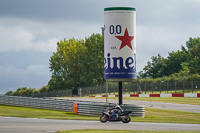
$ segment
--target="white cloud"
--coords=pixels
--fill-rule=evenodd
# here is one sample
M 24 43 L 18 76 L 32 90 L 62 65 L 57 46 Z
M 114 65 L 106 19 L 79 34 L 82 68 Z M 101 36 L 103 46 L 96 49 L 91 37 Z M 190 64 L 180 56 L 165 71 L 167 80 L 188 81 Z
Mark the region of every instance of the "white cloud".
M 36 35 L 35 35 L 29 31 L 26 30 L 21 28 L 15 27 L 16 28 L 4 27 L 0 27 L 0 52 L 20 51 L 25 50 L 33 50 L 45 52 L 52 52 L 56 51 L 57 41 L 59 41 L 59 39 L 57 38 L 49 38 L 46 40 L 42 41 L 38 40 L 37 42 L 36 37 Z
M 32 50 L 51 53 L 56 51 L 57 43 L 59 40 L 63 40 L 64 38 L 68 39 L 74 37 L 78 39 L 80 38 L 84 39 L 84 38 L 89 36 L 93 33 L 101 33 L 101 28 L 100 30 L 101 25 L 96 24 L 92 24 L 81 22 L 62 22 L 64 21 L 53 23 L 46 23 L 38 21 L 32 21 L 24 19 L 12 18 L 0 18 L 0 52 L 22 51 L 23 50 Z
M 22 29 L 18 28 L 12 28 L 4 27 L 0 27 L 0 48 L 1 46 L 0 52 L 9 51 L 15 50 L 16 51 L 22 50 L 30 48 L 30 46 L 34 37 L 31 33 Z
M 59 40 L 60 39 L 54 38 L 49 38 L 48 40 L 42 41 L 38 41 L 35 43 L 33 43 L 31 44 L 35 46 L 32 46 L 34 50 L 38 51 L 47 52 L 51 53 L 56 51 L 57 43 Z
M 4 93 L 10 90 L 15 90 L 19 87 L 23 87 L 24 86 L 34 88 L 39 88 L 47 84 L 51 74 L 48 67 L 49 67 L 48 61 L 52 52 L 56 51 L 57 41 L 62 40 L 65 38 L 68 39 L 73 37 L 78 39 L 80 38 L 84 39 L 84 38 L 89 36 L 93 33 L 101 32 L 100 25 L 96 24 L 92 24 L 81 22 L 70 22 L 72 21 L 67 22 L 61 21 L 54 23 L 46 23 L 39 21 L 32 21 L 24 19 L 14 18 L 10 18 L 0 18 L 0 55 L 4 55 L 0 59 L 0 93 Z M 15 58 L 11 58 L 12 55 L 16 56 Z M 10 58 L 8 62 L 8 54 Z M 40 58 L 41 54 L 44 57 Z M 34 59 L 32 62 L 31 59 Z M 36 59 L 39 61 L 34 60 Z

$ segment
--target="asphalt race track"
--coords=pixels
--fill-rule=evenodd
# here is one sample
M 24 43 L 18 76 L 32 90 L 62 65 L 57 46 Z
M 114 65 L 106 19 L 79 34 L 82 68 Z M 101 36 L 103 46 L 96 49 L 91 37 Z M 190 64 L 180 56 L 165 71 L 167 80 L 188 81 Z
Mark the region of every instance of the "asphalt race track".
M 112 122 L 102 123 L 98 121 L 93 121 L 71 120 L 57 120 L 47 119 L 27 118 L 5 117 L 0 117 L 0 133 L 54 133 L 55 131 L 62 130 L 83 129 L 108 129 L 129 130 L 150 130 L 171 131 L 200 131 L 200 124 L 188 124 L 166 123 L 155 123 L 135 122 L 131 122 L 127 124 L 125 124 L 121 122 Z M 145 107 L 154 108 L 183 111 L 190 112 L 200 113 L 200 106 L 198 105 L 176 104 L 168 103 L 154 102 L 138 101 L 124 100 L 124 103 L 127 104 L 145 105 Z M 105 102 L 105 99 L 101 99 L 79 98 L 66 98 L 68 99 L 75 100 L 90 101 Z M 116 103 L 119 101 L 117 100 L 109 99 L 110 104 L 111 103 Z
M 55 131 L 62 130 L 83 129 L 108 129 L 129 130 L 150 130 L 171 131 L 200 131 L 200 124 L 186 124 L 166 123 L 155 123 L 135 122 L 131 122 L 127 124 L 125 124 L 121 122 L 112 122 L 102 123 L 98 121 L 92 121 L 72 120 L 59 120 L 45 119 L 29 118 L 25 118 L 5 117 L 0 117 L 0 133 L 54 133 Z

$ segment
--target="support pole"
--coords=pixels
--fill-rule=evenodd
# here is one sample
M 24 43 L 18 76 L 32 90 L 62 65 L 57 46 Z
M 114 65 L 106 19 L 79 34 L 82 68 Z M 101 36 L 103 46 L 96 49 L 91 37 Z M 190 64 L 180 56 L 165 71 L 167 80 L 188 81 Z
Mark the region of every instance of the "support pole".
M 122 94 L 122 82 L 119 82 L 119 105 L 121 105 L 123 103 L 122 100 L 123 99 Z
M 106 80 L 106 104 L 108 104 L 108 94 L 107 96 L 108 90 L 108 82 Z

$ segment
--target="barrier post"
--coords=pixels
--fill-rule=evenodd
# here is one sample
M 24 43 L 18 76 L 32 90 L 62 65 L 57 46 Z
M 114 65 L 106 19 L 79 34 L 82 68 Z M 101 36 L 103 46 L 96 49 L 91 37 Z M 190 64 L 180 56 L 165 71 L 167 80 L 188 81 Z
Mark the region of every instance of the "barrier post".
M 78 112 L 78 103 L 75 102 L 74 105 L 74 114 L 76 114 L 77 116 Z

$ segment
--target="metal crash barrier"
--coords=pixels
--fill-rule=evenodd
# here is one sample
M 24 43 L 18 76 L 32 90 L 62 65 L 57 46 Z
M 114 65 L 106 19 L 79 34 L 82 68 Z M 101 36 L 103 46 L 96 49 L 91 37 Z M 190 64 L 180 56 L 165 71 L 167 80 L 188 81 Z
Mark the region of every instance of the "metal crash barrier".
M 88 115 L 93 116 L 99 116 L 102 114 L 103 110 L 109 107 L 112 107 L 113 104 L 111 103 L 93 102 L 87 101 L 69 100 L 65 99 L 43 98 L 38 98 L 24 97 L 12 96 L 0 95 L 0 105 L 16 106 L 23 107 L 38 108 L 42 109 L 57 110 L 61 111 L 74 112 L 74 114 Z M 131 110 L 132 112 L 131 116 L 136 117 L 144 117 L 145 115 L 145 109 L 144 105 L 135 105 L 127 104 L 123 104 L 119 106 L 121 106 L 123 110 Z

